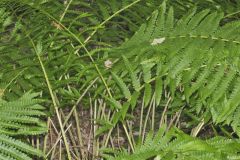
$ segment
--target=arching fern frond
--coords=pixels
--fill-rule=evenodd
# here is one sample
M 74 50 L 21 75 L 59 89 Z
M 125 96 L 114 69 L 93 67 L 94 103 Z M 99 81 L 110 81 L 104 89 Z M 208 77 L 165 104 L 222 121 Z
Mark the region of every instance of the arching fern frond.
M 224 14 L 220 12 L 212 12 L 206 9 L 198 13 L 195 7 L 187 14 L 178 20 L 174 18 L 173 8 L 166 9 L 166 3 L 163 3 L 158 11 L 153 12 L 153 14 L 146 24 L 143 24 L 133 37 L 128 41 L 124 43 L 121 47 L 114 49 L 108 54 L 111 59 L 117 59 L 111 70 L 119 74 L 122 80 L 131 91 L 136 88 L 136 82 L 143 93 L 143 90 L 150 92 L 150 86 L 156 96 L 156 104 L 160 103 L 160 97 L 167 99 L 162 94 L 164 89 L 169 89 L 172 100 L 181 102 L 179 108 L 183 106 L 188 106 L 194 114 L 199 115 L 201 119 L 210 112 L 214 123 L 234 124 L 234 131 L 238 130 L 236 125 L 235 112 L 239 108 L 240 100 L 238 97 L 239 89 L 239 60 L 240 56 L 238 52 L 240 48 L 239 30 L 240 26 L 239 21 L 231 22 L 221 25 L 220 24 Z M 146 69 L 146 62 L 150 63 L 150 68 Z M 125 59 L 118 59 L 120 54 Z M 141 68 L 141 64 L 145 64 L 145 68 Z M 127 62 L 131 62 L 131 67 Z M 122 63 L 125 63 L 125 67 L 123 67 Z M 149 96 L 148 93 L 143 95 Z M 153 88 L 154 84 L 157 87 Z

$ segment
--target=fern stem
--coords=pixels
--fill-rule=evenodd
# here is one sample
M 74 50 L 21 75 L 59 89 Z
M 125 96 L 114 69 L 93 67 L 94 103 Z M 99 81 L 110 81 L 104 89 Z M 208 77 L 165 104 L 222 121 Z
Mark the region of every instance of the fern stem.
M 108 86 L 100 70 L 96 64 L 94 62 L 95 62 L 91 54 L 88 50 L 85 45 L 80 39 L 79 37 L 78 39 L 78 36 L 72 32 L 64 25 L 54 17 L 47 12 L 43 10 L 39 9 L 41 8 L 35 8 L 40 11 L 46 15 L 50 18 L 57 22 L 60 26 L 72 36 L 83 48 L 92 62 L 93 63 L 94 63 L 94 66 L 106 89 L 110 97 L 112 97 L 112 95 Z
M 43 70 L 44 77 L 46 81 L 48 88 L 53 104 L 55 111 L 56 112 L 60 127 L 63 137 L 63 138 L 65 145 L 67 153 L 68 159 L 71 160 L 72 160 L 71 154 L 70 151 L 69 144 L 68 144 L 66 135 L 64 131 L 63 125 L 62 123 L 60 114 L 58 108 L 57 104 L 53 91 L 52 87 L 50 82 L 45 68 L 40 56 L 40 52 L 39 54 L 38 51 L 36 47 L 36 46 L 33 41 L 29 35 L 26 36 L 29 38 L 32 45 L 36 54 L 38 59 L 41 66 L 42 72 Z
M 149 117 L 151 109 L 154 104 L 152 103 L 156 100 L 154 100 L 154 95 L 151 99 L 150 105 L 149 105 L 146 117 L 145 116 L 145 121 L 143 126 L 142 137 L 142 141 L 141 141 L 143 144 L 144 139 L 147 126 L 147 124 Z
M 155 95 L 153 95 L 154 98 L 152 110 L 152 128 L 151 128 L 153 132 L 155 129 L 154 130 L 155 126 L 155 112 L 156 106 Z
M 74 150 L 76 155 L 79 157 L 80 157 L 80 154 L 76 146 L 77 146 L 73 132 L 70 128 L 68 131 L 69 135 L 69 141 L 73 142 L 72 143 L 73 149 Z M 61 110 L 63 109 L 60 109 L 60 113 L 63 118 L 63 121 L 65 119 L 65 115 L 63 111 Z M 67 123 L 67 126 L 71 125 L 73 123 L 68 124 L 70 123 Z M 71 153 L 74 155 L 74 152 Z
M 44 137 L 43 151 L 44 155 L 46 155 L 47 145 L 48 135 L 47 133 Z M 49 129 L 50 126 L 50 119 L 48 116 L 47 125 Z
M 194 128 L 193 127 L 191 135 L 194 137 L 196 137 L 204 125 L 205 123 L 203 118 L 200 123 Z
M 60 21 L 61 23 L 69 7 L 72 2 L 72 0 L 70 0 L 65 9 L 60 19 Z
M 129 129 L 129 137 L 131 137 L 132 141 L 132 142 L 134 149 L 136 148 L 136 144 L 133 133 L 133 127 L 131 123 L 130 125 L 130 123 L 127 119 L 126 123 Z
M 144 99 L 141 106 L 140 120 L 139 124 L 140 122 L 139 127 L 139 141 L 141 138 L 142 133 L 143 119 L 144 105 Z
M 141 1 L 142 0 L 137 0 L 124 7 L 119 10 L 110 16 L 100 24 L 99 23 L 98 27 L 96 27 L 94 31 L 90 34 L 84 42 L 85 45 L 92 37 L 97 31 L 99 28 L 100 28 L 113 18 L 120 13 L 129 8 L 137 3 Z
M 173 119 L 172 117 L 171 119 L 166 130 L 167 131 L 171 130 L 170 129 L 174 124 L 173 124 L 175 120 L 175 126 L 178 122 L 181 114 L 181 113 L 183 109 L 183 107 L 177 112 L 176 112 L 174 116 L 173 115 Z
M 77 135 L 80 147 L 80 151 L 81 153 L 82 159 L 85 159 L 85 154 L 83 149 L 83 145 L 82 134 L 81 132 L 79 120 L 76 108 L 74 108 L 74 115 L 76 123 L 77 133 Z
M 167 109 L 169 105 L 169 103 L 170 103 L 172 98 L 170 96 L 164 108 L 161 118 L 159 125 L 159 128 L 161 128 L 163 124 L 164 118 L 167 111 Z
M 62 143 L 60 139 L 59 148 L 59 159 L 61 160 L 62 158 Z
M 240 44 L 240 41 L 228 39 L 219 37 L 214 37 L 207 35 L 179 35 L 177 36 L 163 37 L 167 39 L 173 39 L 184 38 L 188 38 L 197 39 L 195 38 L 204 39 L 210 39 L 214 41 L 218 41 L 227 42 L 235 44 Z
M 61 137 L 58 137 L 56 141 L 52 147 L 48 152 L 46 155 L 47 158 L 49 156 L 51 152 L 55 152 L 56 147 L 57 145 L 60 141 L 63 136 L 59 136 Z M 71 126 L 72 125 L 69 125 L 64 132 L 66 135 L 66 133 Z M 53 155 L 55 154 L 52 154 L 52 158 L 49 159 L 53 159 Z M 62 133 L 62 135 L 63 135 L 63 134 Z
M 128 131 L 126 127 L 125 123 L 123 123 L 123 127 L 125 132 L 130 146 L 132 151 L 134 152 L 134 148 L 130 137 L 128 133 Z
M 228 18 L 232 16 L 240 13 L 240 11 L 236 11 L 236 12 L 231 13 L 223 17 L 224 18 Z
M 91 97 L 90 98 L 90 104 L 92 108 L 94 108 L 93 114 L 92 116 L 94 117 L 92 117 L 94 121 L 92 122 L 94 123 L 93 126 L 93 137 L 95 137 L 97 129 L 97 125 L 95 125 L 96 123 L 97 117 L 98 119 L 98 114 L 96 114 L 100 112 L 97 112 L 97 108 L 99 107 L 94 101 L 94 105 L 92 102 Z M 99 153 L 99 143 L 100 145 L 99 141 L 99 137 L 95 138 L 93 138 L 93 156 L 98 157 Z

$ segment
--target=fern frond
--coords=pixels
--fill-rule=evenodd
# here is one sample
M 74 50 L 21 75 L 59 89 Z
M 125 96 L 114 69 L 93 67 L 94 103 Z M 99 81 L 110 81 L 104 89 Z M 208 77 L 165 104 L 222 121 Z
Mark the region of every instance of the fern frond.
M 127 100 L 131 99 L 131 94 L 128 88 L 121 78 L 119 77 L 114 73 L 112 73 L 112 75 L 115 80 L 121 89 L 123 94 L 125 95 L 125 98 L 129 99 Z
M 116 157 L 108 159 L 135 160 L 135 159 L 144 160 L 155 157 L 159 159 L 172 159 L 170 160 L 179 159 L 202 159 L 207 158 L 215 160 L 220 159 L 226 159 L 230 160 L 233 157 L 239 157 L 239 148 L 240 144 L 238 140 L 227 139 L 223 137 L 217 137 L 207 140 L 203 140 L 196 138 L 191 137 L 184 133 L 180 132 L 177 130 L 173 129 L 166 133 L 164 128 L 161 128 L 155 136 L 151 133 L 148 134 L 145 140 L 144 144 L 138 146 L 133 154 L 128 154 L 124 152 L 118 154 Z M 225 150 L 226 147 L 229 150 Z
M 213 12 L 208 9 L 198 12 L 197 8 L 188 11 L 190 12 L 179 19 L 173 19 L 174 12 L 172 8 L 167 9 L 164 1 L 158 11 L 153 12 L 147 23 L 142 25 L 132 38 L 121 46 L 113 50 L 109 53 L 109 57 L 114 59 L 115 55 L 120 54 L 124 60 L 118 59 L 113 69 L 117 74 L 123 74 L 128 70 L 130 76 L 124 76 L 122 80 L 131 91 L 131 86 L 138 91 L 148 93 L 153 84 L 155 84 L 154 92 L 156 97 L 157 104 L 159 104 L 161 98 L 165 99 L 168 97 L 162 97 L 163 90 L 169 90 L 174 101 L 182 102 L 183 105 L 190 106 L 192 114 L 200 114 L 201 111 L 206 113 L 211 112 L 214 123 L 224 123 L 229 124 L 234 123 L 233 115 L 239 106 L 240 102 L 238 95 L 239 61 L 238 63 L 239 55 L 237 51 L 240 49 L 240 40 L 238 36 L 238 29 L 240 26 L 239 22 L 230 22 L 220 26 L 224 14 L 220 12 Z M 150 96 L 145 96 L 147 103 L 151 94 L 145 94 Z M 122 67 L 123 61 L 127 67 Z M 141 82 L 145 82 L 145 84 L 141 86 Z M 160 71 L 157 66 L 161 67 Z
M 0 118 L 0 125 L 1 123 L 0 132 L 0 157 L 7 157 L 7 159 L 32 159 L 30 155 L 42 157 L 43 153 L 27 144 L 8 136 L 27 135 L 35 135 L 45 133 L 47 129 L 46 123 L 42 121 L 39 117 L 47 115 L 41 110 L 45 108 L 38 103 L 43 101 L 34 98 L 39 94 L 33 93 L 28 92 L 20 98 L 14 101 L 9 102 L 2 99 L 0 99 L 0 111 L 1 109 Z

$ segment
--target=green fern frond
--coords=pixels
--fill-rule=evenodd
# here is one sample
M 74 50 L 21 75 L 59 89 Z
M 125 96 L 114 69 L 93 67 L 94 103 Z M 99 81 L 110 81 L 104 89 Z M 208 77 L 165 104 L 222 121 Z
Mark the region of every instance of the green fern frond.
M 0 141 L 3 143 L 7 144 L 8 145 L 12 145 L 10 146 L 14 147 L 19 150 L 32 155 L 43 156 L 43 153 L 41 151 L 37 150 L 34 148 L 18 140 L 17 140 L 5 135 L 1 135 L 0 137 Z
M 127 68 L 131 78 L 132 82 L 132 84 L 135 90 L 138 91 L 139 91 L 140 87 L 140 83 L 136 73 L 134 71 L 133 66 L 132 66 L 127 58 L 123 56 L 123 60 L 125 65 L 126 65 L 126 69 Z
M 237 51 L 240 49 L 240 40 L 238 36 L 238 29 L 240 26 L 238 22 L 230 22 L 220 26 L 224 14 L 220 12 L 213 12 L 207 9 L 198 12 L 197 8 L 193 8 L 189 13 L 179 19 L 174 19 L 174 13 L 172 8 L 167 9 L 164 1 L 158 11 L 153 12 L 147 23 L 142 25 L 132 38 L 121 46 L 112 50 L 109 54 L 109 58 L 113 58 L 120 53 L 124 60 L 118 59 L 112 70 L 121 75 L 127 71 L 129 72 L 129 76 L 124 76 L 121 83 L 125 83 L 129 90 L 132 91 L 131 86 L 136 90 L 144 93 L 149 93 L 150 89 L 155 84 L 154 90 L 151 92 L 155 93 L 157 104 L 161 103 L 159 99 L 165 99 L 170 97 L 162 97 L 162 94 L 165 89 L 170 91 L 173 101 L 180 101 L 185 105 L 191 107 L 192 114 L 200 114 L 201 111 L 208 115 L 207 112 L 211 112 L 214 123 L 224 123 L 229 124 L 234 123 L 234 119 L 232 118 L 240 103 L 238 96 L 238 89 L 237 85 L 239 76 L 239 55 Z M 145 101 L 149 102 L 150 94 L 145 94 Z M 122 67 L 123 61 L 127 67 Z M 141 86 L 141 82 L 145 82 L 145 84 Z M 137 105 L 137 102 L 132 103 Z
M 191 137 L 184 133 L 180 132 L 177 130 L 173 129 L 166 133 L 164 128 L 161 128 L 155 136 L 151 133 L 148 134 L 145 140 L 144 144 L 140 145 L 136 148 L 135 152 L 131 154 L 127 154 L 126 152 L 119 153 L 116 157 L 108 159 L 123 160 L 136 160 L 134 159 L 145 160 L 150 158 L 174 160 L 177 159 L 204 159 L 206 158 L 215 160 L 220 159 L 224 159 L 229 160 L 235 157 L 239 157 L 239 148 L 240 144 L 238 140 L 227 139 L 223 137 L 217 137 L 207 140 L 203 140 L 196 138 Z M 227 148 L 227 150 L 224 149 Z
M 34 135 L 46 133 L 47 129 L 46 123 L 42 121 L 39 117 L 47 115 L 42 111 L 41 111 L 44 107 L 39 104 L 43 100 L 39 100 L 35 98 L 38 94 L 28 92 L 20 98 L 14 101 L 9 102 L 2 99 L 0 101 L 0 111 L 1 109 L 0 118 L 0 125 L 1 123 L 0 132 L 0 156 L 9 159 L 20 159 L 24 160 L 28 159 L 32 159 L 30 155 L 42 157 L 43 153 L 27 144 L 20 141 L 12 138 L 8 136 L 29 135 Z
M 114 73 L 112 73 L 112 75 L 114 79 L 115 80 L 122 91 L 123 95 L 124 93 L 125 99 L 126 97 L 129 101 L 131 98 L 131 94 L 128 88 L 121 78 L 119 77 Z

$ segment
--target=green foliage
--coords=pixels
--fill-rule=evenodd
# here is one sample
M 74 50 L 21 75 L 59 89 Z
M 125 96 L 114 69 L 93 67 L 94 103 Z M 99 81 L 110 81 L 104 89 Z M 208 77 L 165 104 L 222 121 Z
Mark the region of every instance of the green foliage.
M 41 157 L 43 156 L 43 153 L 41 151 L 37 150 L 29 145 L 18 140 L 12 138 L 3 134 L 0 134 L 0 149 L 1 147 L 0 154 L 0 159 L 5 160 L 14 160 L 12 159 L 21 160 L 30 160 L 33 158 L 29 157 L 31 155 Z
M 3 101 L 2 103 L 9 105 L 9 108 L 2 108 L 3 111 L 1 117 L 5 121 L 1 121 L 1 132 L 5 134 L 22 136 L 39 134 L 45 132 L 46 127 L 39 117 L 44 115 L 42 107 L 36 104 L 28 104 L 32 99 L 24 99 L 27 101 L 26 105 L 21 105 L 18 98 L 25 94 L 28 90 L 34 90 L 34 92 L 40 92 L 44 99 L 50 99 L 50 97 L 43 72 L 39 62 L 39 55 L 50 81 L 53 87 L 53 92 L 61 103 L 57 105 L 64 106 L 74 104 L 74 100 L 78 99 L 82 92 L 90 82 L 98 76 L 95 71 L 96 67 L 94 63 L 89 64 L 89 54 L 94 57 L 93 61 L 98 60 L 98 56 L 102 54 L 106 47 L 112 46 L 116 46 L 129 37 L 157 6 L 153 4 L 145 5 L 148 2 L 142 2 L 131 7 L 136 2 L 132 1 L 110 1 L 107 3 L 100 1 L 93 3 L 86 1 L 70 1 L 69 5 L 60 1 L 50 0 L 46 1 L 38 0 L 40 1 L 23 0 L 19 1 L 7 0 L 0 1 L 1 16 L 0 23 L 1 34 L 0 49 L 0 67 L 0 82 L 1 96 L 12 103 Z M 85 42 L 92 48 L 97 48 L 90 51 L 88 56 L 84 51 L 82 43 L 83 39 L 87 39 L 88 37 L 92 38 L 89 42 Z M 126 113 L 119 116 L 124 118 Z M 101 23 L 103 21 L 108 22 L 108 24 Z M 126 10 L 121 15 L 121 10 Z M 116 124 L 119 118 L 115 118 Z M 94 34 L 95 30 L 99 31 Z M 110 15 L 117 14 L 112 17 Z
M 0 159 L 27 159 L 33 155 L 41 156 L 41 153 L 18 140 L 14 140 L 8 136 L 21 136 L 41 134 L 46 131 L 46 125 L 42 119 L 45 115 L 46 109 L 41 105 L 42 101 L 35 98 L 37 94 L 32 94 L 28 91 L 40 92 L 43 99 L 47 100 L 56 98 L 57 106 L 64 107 L 75 104 L 89 86 L 94 82 L 94 87 L 90 87 L 86 95 L 92 96 L 90 100 L 96 100 L 104 105 L 104 110 L 96 109 L 99 113 L 93 115 L 101 115 L 99 121 L 104 122 L 98 129 L 95 135 L 99 136 L 132 118 L 128 113 L 133 114 L 139 106 L 150 111 L 153 106 L 157 108 L 156 114 L 164 113 L 162 106 L 169 104 L 166 114 L 172 117 L 173 113 L 183 109 L 184 120 L 190 129 L 202 121 L 221 127 L 225 125 L 230 126 L 236 135 L 240 135 L 239 119 L 240 115 L 240 100 L 239 53 L 240 45 L 239 30 L 240 26 L 238 14 L 240 6 L 238 1 L 230 0 L 225 1 L 215 0 L 208 1 L 196 0 L 148 0 L 144 1 L 138 0 L 107 0 L 87 1 L 25 0 L 18 1 L 10 0 L 1 0 L 0 5 L 0 88 L 0 139 Z M 190 137 L 177 130 L 166 132 L 162 129 L 155 137 L 149 134 L 146 139 L 144 144 L 137 147 L 132 155 L 124 153 L 115 159 L 146 159 L 150 158 L 167 159 L 239 159 L 238 153 L 239 141 L 220 137 L 204 140 Z M 89 99 L 85 98 L 81 101 L 83 106 L 89 106 Z M 48 81 L 52 86 L 53 94 L 49 93 Z M 109 112 L 106 117 L 104 111 Z M 148 114 L 143 112 L 141 116 Z
M 113 66 L 112 70 L 122 75 L 128 70 L 129 76 L 125 75 L 122 80 L 118 79 L 121 83 L 121 86 L 128 86 L 135 90 L 141 89 L 145 91 L 143 98 L 146 105 L 147 105 L 151 96 L 151 92 L 155 92 L 156 98 L 156 103 L 159 104 L 162 96 L 163 89 L 169 88 L 170 95 L 174 101 L 182 101 L 178 107 L 187 106 L 195 114 L 206 120 L 210 112 L 214 123 L 218 123 L 231 124 L 234 130 L 238 132 L 237 119 L 234 118 L 240 102 L 239 93 L 239 56 L 238 52 L 240 44 L 240 40 L 238 36 L 240 26 L 238 21 L 228 23 L 220 27 L 220 23 L 223 18 L 223 13 L 216 12 L 212 12 L 205 10 L 198 12 L 194 9 L 178 20 L 173 18 L 174 15 L 171 7 L 168 11 L 164 2 L 159 10 L 154 12 L 147 24 L 143 24 L 134 36 L 120 47 L 111 51 L 109 55 L 112 59 L 120 54 L 124 57 L 125 68 L 122 64 L 121 58 Z M 145 67 L 142 70 L 141 64 Z M 155 88 L 152 83 L 155 82 Z M 127 62 L 131 61 L 131 65 Z M 130 80 L 132 84 L 128 82 Z
M 166 133 L 165 128 L 161 128 L 154 137 L 152 133 L 149 133 L 146 137 L 144 144 L 137 146 L 135 151 L 133 154 L 129 154 L 126 152 L 121 152 L 115 157 L 107 156 L 109 160 L 144 160 L 155 157 L 155 160 L 161 160 L 159 159 L 168 160 L 197 160 L 201 159 L 222 160 L 226 160 L 239 159 L 239 150 L 240 144 L 239 140 L 234 140 L 228 139 L 224 137 L 215 137 L 211 139 L 206 140 L 202 140 L 197 138 L 190 137 L 189 135 L 183 133 L 183 132 L 176 129 L 172 129 Z
M 102 57 L 104 50 L 112 46 L 116 46 L 132 35 L 151 13 L 157 7 L 158 1 L 153 3 L 143 2 L 136 3 L 133 1 L 107 1 L 107 4 L 102 1 L 97 1 L 93 3 L 86 1 L 72 1 L 68 4 L 53 0 L 33 2 L 29 0 L 15 1 L 9 0 L 5 0 L 0 3 L 7 19 L 5 23 L 9 25 L 2 33 L 1 40 L 0 57 L 3 61 L 0 62 L 1 68 L 1 84 L 8 87 L 5 91 L 5 96 L 9 98 L 16 98 L 33 87 L 35 91 L 43 92 L 45 98 L 49 97 L 46 84 L 42 83 L 44 79 L 42 71 L 32 45 L 31 38 L 35 44 L 40 42 L 43 48 L 41 57 L 48 74 L 51 83 L 57 96 L 65 100 L 61 105 L 63 106 L 67 103 L 69 103 L 69 99 L 77 99 L 84 87 L 91 81 L 97 77 L 96 68 L 93 63 L 89 63 L 89 56 L 83 48 L 84 39 L 92 38 L 84 42 L 94 61 L 103 61 L 98 56 Z M 99 64 L 100 69 L 103 70 L 103 66 Z M 125 12 L 120 12 L 122 8 Z M 117 14 L 112 17 L 110 15 Z M 104 24 L 101 23 L 106 20 Z
M 34 98 L 39 94 L 27 93 L 17 100 L 13 101 L 6 101 L 0 98 L 0 112 L 1 110 L 0 119 L 0 159 L 12 159 L 21 160 L 31 159 L 30 156 L 32 155 L 41 157 L 44 155 L 39 151 L 32 147 L 27 144 L 8 136 L 30 135 L 34 135 L 46 133 L 47 129 L 46 123 L 41 120 L 46 114 L 42 111 L 46 108 L 39 104 L 43 101 L 42 100 Z
M 46 124 L 40 118 L 46 116 L 44 112 L 43 111 L 45 108 L 38 103 L 42 102 L 43 101 L 37 99 L 33 99 L 35 98 L 37 94 L 33 94 L 27 93 L 17 100 L 8 102 L 1 99 L 0 100 L 0 125 L 1 123 L 0 132 L 1 134 L 14 135 L 32 135 L 41 134 L 45 132 L 46 132 L 47 128 Z

